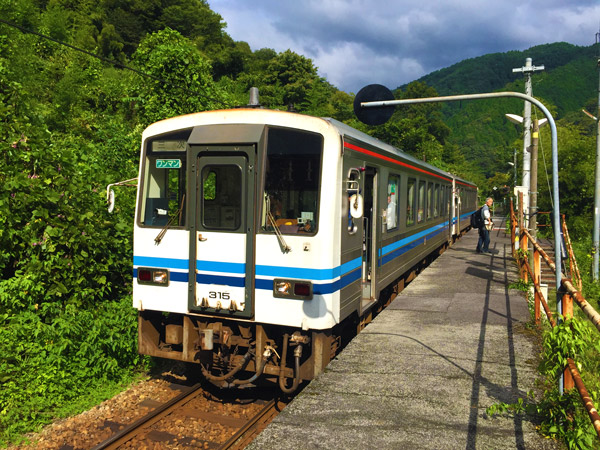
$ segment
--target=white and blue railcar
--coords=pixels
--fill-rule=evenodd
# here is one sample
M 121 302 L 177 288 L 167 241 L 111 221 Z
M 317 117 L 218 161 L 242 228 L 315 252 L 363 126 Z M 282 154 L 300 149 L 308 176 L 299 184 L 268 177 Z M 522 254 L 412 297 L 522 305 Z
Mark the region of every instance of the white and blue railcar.
M 469 225 L 467 218 L 476 207 L 476 187 L 339 122 L 286 112 L 250 108 L 197 113 L 165 120 L 149 126 L 143 133 L 134 237 L 134 306 L 139 312 L 139 349 L 141 353 L 201 364 L 203 374 L 215 384 L 230 386 L 254 382 L 260 376 L 278 379 L 283 390 L 290 390 L 321 372 L 336 350 L 339 325 L 364 319 L 402 277 L 430 255 L 444 248 Z M 292 388 L 285 387 L 287 378 L 293 379 Z

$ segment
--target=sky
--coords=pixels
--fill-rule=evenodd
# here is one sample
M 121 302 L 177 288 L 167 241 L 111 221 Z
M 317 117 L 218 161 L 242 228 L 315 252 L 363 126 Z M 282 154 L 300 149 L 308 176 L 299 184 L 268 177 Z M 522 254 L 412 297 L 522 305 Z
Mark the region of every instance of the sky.
M 377 83 L 392 89 L 415 80 L 433 71 L 447 67 L 466 59 L 492 53 L 526 49 L 546 43 L 563 42 L 584 46 L 594 45 L 600 26 L 600 0 L 376 0 L 208 0 L 211 9 L 221 15 L 227 26 L 225 30 L 234 40 L 247 42 L 253 51 L 263 48 L 271 48 L 280 53 L 288 49 L 311 59 L 321 75 L 339 89 L 349 93 L 356 93 L 365 85 Z M 543 61 L 533 61 L 534 65 L 543 65 Z

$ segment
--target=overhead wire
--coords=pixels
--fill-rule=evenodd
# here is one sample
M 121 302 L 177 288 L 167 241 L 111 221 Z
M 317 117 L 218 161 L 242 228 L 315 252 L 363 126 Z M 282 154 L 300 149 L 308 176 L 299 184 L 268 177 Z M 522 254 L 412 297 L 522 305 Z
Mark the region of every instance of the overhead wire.
M 135 73 L 141 76 L 155 80 L 168 85 L 173 85 L 175 84 L 162 78 L 151 75 L 117 61 L 98 55 L 55 38 L 27 28 L 1 18 L 0 19 L 0 23 L 3 23 L 24 33 L 35 35 L 42 38 L 67 47 L 107 63 Z M 204 99 L 215 102 L 223 106 L 229 106 L 221 100 L 209 97 L 203 93 L 182 87 L 180 85 L 176 85 L 180 89 L 192 94 L 202 96 Z

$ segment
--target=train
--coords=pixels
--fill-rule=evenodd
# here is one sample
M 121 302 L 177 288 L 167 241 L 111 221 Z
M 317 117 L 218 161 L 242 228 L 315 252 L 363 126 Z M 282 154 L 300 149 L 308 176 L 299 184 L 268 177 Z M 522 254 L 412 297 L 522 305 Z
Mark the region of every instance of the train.
M 278 383 L 283 392 L 293 392 L 300 384 L 321 374 L 340 346 L 340 330 L 349 325 L 358 327 L 389 299 L 394 286 L 423 261 L 441 252 L 469 227 L 469 216 L 477 207 L 477 185 L 430 165 L 337 120 L 251 106 L 242 108 L 201 112 L 167 119 L 147 126 L 142 137 L 133 244 L 133 306 L 138 312 L 138 346 L 141 354 L 198 364 L 205 379 L 220 387 L 248 387 L 264 381 Z

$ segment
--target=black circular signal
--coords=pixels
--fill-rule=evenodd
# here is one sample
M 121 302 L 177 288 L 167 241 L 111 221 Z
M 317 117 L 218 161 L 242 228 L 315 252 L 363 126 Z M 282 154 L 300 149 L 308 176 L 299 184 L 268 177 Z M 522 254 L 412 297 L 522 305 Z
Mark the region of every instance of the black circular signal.
M 372 84 L 364 87 L 357 93 L 354 102 L 354 110 L 355 114 L 360 121 L 368 125 L 380 125 L 388 121 L 394 112 L 394 106 L 366 107 L 362 107 L 360 103 L 395 100 L 393 94 L 387 87 L 379 84 Z

